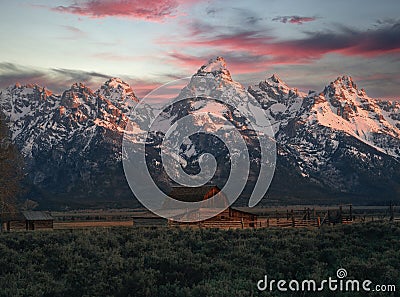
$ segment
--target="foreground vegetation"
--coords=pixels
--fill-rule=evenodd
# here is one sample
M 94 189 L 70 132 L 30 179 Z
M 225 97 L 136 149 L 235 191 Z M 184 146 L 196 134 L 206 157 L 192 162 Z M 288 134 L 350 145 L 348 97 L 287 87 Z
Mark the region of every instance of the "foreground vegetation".
M 311 279 L 320 280 L 335 277 L 337 268 L 346 268 L 349 278 L 364 280 L 369 279 L 376 284 L 395 284 L 400 290 L 400 226 L 395 224 L 368 223 L 317 230 L 289 229 L 237 230 L 228 231 L 218 230 L 152 229 L 121 228 L 41 232 L 7 233 L 0 234 L 0 296 L 154 296 L 158 297 L 169 296 L 351 296 L 366 296 L 364 292 L 339 293 L 326 291 L 318 293 L 300 293 L 258 292 L 256 284 L 265 275 L 274 279 Z M 397 296 L 398 293 L 371 293 L 367 296 Z

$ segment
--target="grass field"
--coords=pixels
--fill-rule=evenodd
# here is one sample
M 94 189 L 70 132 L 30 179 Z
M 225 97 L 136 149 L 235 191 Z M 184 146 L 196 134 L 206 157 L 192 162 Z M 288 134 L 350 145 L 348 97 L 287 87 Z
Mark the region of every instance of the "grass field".
M 396 223 L 380 223 L 375 222 L 314 229 L 283 229 L 273 228 L 253 230 L 236 230 L 157 228 L 108 227 L 73 230 L 59 230 L 35 232 L 0 233 L 0 296 L 133 296 L 176 297 L 183 296 L 238 297 L 256 296 L 398 296 L 398 292 L 393 293 L 363 292 L 349 292 L 343 293 L 326 291 L 313 293 L 309 292 L 260 292 L 257 288 L 257 282 L 267 274 L 269 278 L 289 280 L 314 279 L 318 281 L 336 276 L 336 272 L 340 267 L 347 270 L 349 279 L 371 280 L 373 284 L 395 285 L 400 289 L 400 225 Z

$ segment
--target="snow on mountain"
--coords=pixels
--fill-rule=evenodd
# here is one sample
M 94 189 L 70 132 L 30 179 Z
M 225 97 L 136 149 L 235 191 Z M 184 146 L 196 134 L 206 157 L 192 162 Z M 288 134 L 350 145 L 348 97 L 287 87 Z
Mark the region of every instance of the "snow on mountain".
M 155 126 L 164 132 L 173 125 L 175 121 L 189 114 L 193 115 L 192 119 L 198 119 L 191 124 L 201 127 L 207 125 L 211 129 L 221 125 L 217 117 L 225 118 L 234 116 L 234 114 L 230 114 L 232 110 L 248 104 L 250 100 L 255 100 L 245 89 L 242 85 L 232 80 L 223 58 L 218 57 L 209 61 L 198 70 L 192 77 L 189 82 L 180 92 L 175 103 L 161 113 L 160 117 L 156 119 Z M 244 122 L 237 121 L 237 124 L 243 126 Z M 202 113 L 202 115 L 195 115 L 195 113 Z
M 167 154 L 177 161 L 189 172 L 195 174 L 199 168 L 199 159 L 202 154 L 209 153 L 214 156 L 218 164 L 214 182 L 223 186 L 229 174 L 230 169 L 243 159 L 243 147 L 237 144 L 241 143 L 248 146 L 252 180 L 257 180 L 256 173 L 260 172 L 260 166 L 261 142 L 265 147 L 269 133 L 264 133 L 268 136 L 258 140 L 255 132 L 264 129 L 259 129 L 261 124 L 256 119 L 256 111 L 264 112 L 261 107 L 257 111 L 255 106 L 260 106 L 252 95 L 239 83 L 232 80 L 223 58 L 219 57 L 210 60 L 195 73 L 170 106 L 161 112 L 160 116 L 156 119 L 154 127 L 158 128 L 159 133 L 155 135 L 155 139 L 151 139 L 151 143 L 158 143 L 162 141 L 157 137 L 162 137 L 168 133 L 170 143 L 176 143 L 185 136 L 188 130 L 195 131 L 204 131 L 196 134 L 189 133 L 190 136 L 180 148 L 179 156 L 167 149 Z M 229 139 L 231 144 L 221 142 L 221 139 Z M 159 154 L 156 147 L 152 155 Z M 160 159 L 155 159 L 152 163 L 160 163 Z M 243 138 L 243 142 L 239 142 L 238 137 Z M 207 132 L 209 136 L 205 136 L 202 132 Z M 162 168 L 157 168 L 158 172 L 162 172 Z M 185 119 L 182 124 L 179 119 Z M 263 165 L 267 164 L 266 160 Z
M 343 76 L 338 78 L 327 86 L 322 93 L 314 95 L 314 102 L 309 115 L 306 120 L 309 122 L 315 121 L 324 126 L 329 127 L 335 130 L 343 131 L 373 147 L 386 153 L 396 157 L 400 157 L 399 143 L 400 135 L 400 129 L 394 123 L 392 118 L 384 111 L 380 107 L 378 101 L 369 97 L 363 89 L 359 90 L 350 76 Z
M 273 127 L 278 148 L 277 178 L 271 187 L 281 195 L 284 190 L 290 191 L 284 181 L 290 178 L 303 185 L 306 193 L 310 187 L 324 193 L 326 188 L 333 193 L 346 193 L 350 195 L 371 195 L 382 192 L 393 195 L 393 181 L 399 180 L 400 140 L 400 102 L 380 101 L 369 97 L 363 89 L 359 89 L 350 76 L 342 76 L 330 83 L 320 92 L 303 93 L 289 86 L 276 74 L 246 89 L 239 83 L 233 80 L 223 58 L 217 57 L 204 65 L 193 75 L 189 83 L 181 90 L 178 99 L 183 99 L 163 111 L 157 119 L 158 128 L 165 132 L 179 119 L 187 115 L 193 115 L 191 125 L 211 132 L 226 128 L 226 119 L 234 124 L 241 133 L 250 149 L 251 161 L 254 166 L 258 161 L 257 143 L 252 137 L 252 132 L 248 125 L 248 120 L 254 120 L 250 114 L 240 114 L 234 109 L 249 110 L 249 104 L 255 100 L 261 105 Z M 22 86 L 17 84 L 2 91 L 0 95 L 1 110 L 8 118 L 13 139 L 25 157 L 33 184 L 54 192 L 72 193 L 79 183 L 82 197 L 89 191 L 95 196 L 104 197 L 106 193 L 102 186 L 107 185 L 113 189 L 121 187 L 114 180 L 126 185 L 121 166 L 121 145 L 128 112 L 139 103 L 130 85 L 117 78 L 110 78 L 96 92 L 82 84 L 74 84 L 60 95 L 33 84 Z M 190 172 L 197 172 L 198 156 L 203 152 L 212 153 L 224 166 L 219 166 L 218 171 L 221 176 L 229 174 L 228 153 L 215 137 L 207 138 L 200 136 L 185 140 L 179 154 Z M 153 117 L 153 107 L 138 104 L 137 122 L 133 122 L 130 138 L 133 142 L 147 142 L 150 146 L 149 159 L 152 164 L 149 170 L 158 175 L 161 171 L 158 155 L 163 133 L 153 133 L 148 139 L 139 122 Z M 293 193 L 285 192 L 286 196 L 297 195 L 295 189 Z
M 221 56 L 214 59 L 211 59 L 198 70 L 196 74 L 192 76 L 190 83 L 180 91 L 179 97 L 184 98 L 189 98 L 197 96 L 209 97 L 229 103 L 241 104 L 244 102 L 248 101 L 248 94 L 240 83 L 233 81 L 229 71 L 226 67 L 226 62 Z
M 123 180 L 123 171 L 109 179 L 105 186 L 101 187 L 99 183 L 120 166 L 122 137 L 128 119 L 126 113 L 137 100 L 129 86 L 120 80 L 112 79 L 107 82 L 97 91 L 92 90 L 81 83 L 76 83 L 60 95 L 53 94 L 44 88 L 34 85 L 19 85 L 11 86 L 2 91 L 0 95 L 0 104 L 2 111 L 9 120 L 9 125 L 13 140 L 24 156 L 28 175 L 33 184 L 49 193 L 57 192 L 61 195 L 80 196 L 87 192 L 93 192 L 93 196 L 104 195 L 108 186 L 112 185 L 112 180 Z
M 312 127 L 318 131 L 317 125 L 327 127 L 335 131 L 343 132 L 356 138 L 376 149 L 396 157 L 400 157 L 398 140 L 400 139 L 399 118 L 398 113 L 400 104 L 394 102 L 380 101 L 369 97 L 363 89 L 359 90 L 350 76 L 342 76 L 330 83 L 321 93 L 311 92 L 307 95 L 294 88 L 291 88 L 275 74 L 274 75 L 254 86 L 250 86 L 248 90 L 260 103 L 265 109 L 277 135 L 296 121 L 300 125 Z
M 217 57 L 215 58 L 210 60 L 200 68 L 196 74 L 196 76 L 217 77 L 219 77 L 226 81 L 230 81 L 231 82 L 233 81 L 230 74 L 229 70 L 226 67 L 226 61 L 221 57 Z
M 52 145 L 58 140 L 65 140 L 71 138 L 74 134 L 86 135 L 89 142 L 98 127 L 102 127 L 112 131 L 123 133 L 127 120 L 125 113 L 138 101 L 129 85 L 118 79 L 110 79 L 96 93 L 81 83 L 75 83 L 61 95 L 56 95 L 47 90 L 36 85 L 30 85 L 22 86 L 18 84 L 9 87 L 2 92 L 0 102 L 2 110 L 9 119 L 13 139 L 24 147 L 22 151 L 31 155 L 30 148 L 38 137 L 46 138 L 42 142 Z
M 96 94 L 101 96 L 117 107 L 125 113 L 128 113 L 136 104 L 139 101 L 132 89 L 127 83 L 118 78 L 111 78 L 103 84 L 100 88 L 96 93 Z
M 280 127 L 286 124 L 297 115 L 301 108 L 306 94 L 299 91 L 295 88 L 291 88 L 274 73 L 272 76 L 264 81 L 262 81 L 257 85 L 248 87 L 248 92 L 257 99 L 257 100 L 267 112 L 268 117 L 272 125 L 275 132 L 279 131 Z
M 400 102 L 396 101 L 386 101 L 378 100 L 380 101 L 376 101 L 376 103 L 381 109 L 381 111 L 385 118 L 391 125 L 396 127 L 400 130 Z
M 305 182 L 304 187 L 309 188 L 318 187 L 322 192 L 324 187 L 328 190 L 341 192 L 353 195 L 372 195 L 380 192 L 393 196 L 393 191 L 389 185 L 390 180 L 397 179 L 400 157 L 399 104 L 395 102 L 380 101 L 369 97 L 363 89 L 358 89 L 350 76 L 341 76 L 332 82 L 321 92 L 311 92 L 306 95 L 289 86 L 275 74 L 255 86 L 251 86 L 247 89 L 260 103 L 266 111 L 270 121 L 273 125 L 278 146 L 277 176 L 286 171 L 282 178 L 288 174 L 293 175 L 296 171 L 302 176 L 301 183 Z M 384 176 L 387 178 L 376 185 L 374 181 Z

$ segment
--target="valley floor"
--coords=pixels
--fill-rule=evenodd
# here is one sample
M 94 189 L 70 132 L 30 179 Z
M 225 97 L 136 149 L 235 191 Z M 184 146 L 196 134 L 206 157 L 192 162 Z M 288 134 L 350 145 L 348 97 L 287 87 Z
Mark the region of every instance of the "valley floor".
M 273 228 L 237 230 L 163 228 L 94 228 L 83 230 L 61 230 L 30 232 L 0 233 L 0 296 L 136 296 L 172 297 L 187 296 L 304 296 L 304 292 L 259 292 L 256 283 L 266 275 L 271 279 L 313 279 L 318 280 L 335 277 L 338 268 L 347 269 L 349 279 L 371 280 L 373 284 L 393 284 L 400 290 L 400 223 L 370 222 L 350 225 L 338 225 L 333 228 L 307 229 L 287 229 Z M 325 291 L 310 296 L 340 296 L 336 292 Z M 370 292 L 369 296 L 399 296 L 394 293 Z M 341 296 L 365 296 L 365 292 L 345 292 Z
M 268 207 L 257 207 L 253 208 L 243 207 L 238 207 L 237 209 L 257 215 L 261 227 L 318 227 L 321 225 L 333 225 L 333 221 L 337 224 L 348 224 L 378 221 L 400 221 L 400 210 L 398 207 L 382 206 L 355 206 L 347 204 L 339 206 L 337 205 L 326 206 L 306 205 L 299 205 Z M 135 226 L 135 218 L 154 217 L 156 216 L 141 207 L 136 209 L 116 209 L 94 210 L 81 210 L 58 212 L 50 212 L 54 219 L 54 229 L 83 229 L 95 227 L 126 227 Z M 331 222 L 327 219 L 329 215 Z

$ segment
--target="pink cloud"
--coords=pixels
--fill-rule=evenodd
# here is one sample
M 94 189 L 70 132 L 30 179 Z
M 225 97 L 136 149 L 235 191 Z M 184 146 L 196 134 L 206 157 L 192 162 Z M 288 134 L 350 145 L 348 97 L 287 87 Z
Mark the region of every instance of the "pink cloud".
M 301 25 L 306 22 L 311 22 L 316 20 L 318 18 L 314 17 L 310 17 L 292 16 L 280 16 L 274 18 L 273 21 L 278 21 L 283 23 L 287 23 Z
M 126 55 L 121 55 L 116 53 L 110 52 L 100 52 L 102 53 L 97 53 L 92 55 L 92 57 L 98 59 L 102 60 L 119 62 L 134 61 L 141 61 L 147 57 L 140 56 Z
M 159 21 L 168 17 L 172 17 L 176 15 L 178 6 L 186 2 L 182 0 L 150 0 L 146 1 L 138 0 L 92 0 L 88 1 L 76 1 L 72 4 L 68 6 L 58 6 L 51 9 L 58 12 L 74 14 L 94 18 L 119 17 L 141 19 L 152 21 Z M 188 2 L 190 4 L 197 2 L 193 0 Z
M 204 49 L 211 53 L 238 53 L 242 56 L 252 57 L 253 60 L 258 58 L 256 65 L 262 63 L 270 65 L 285 64 L 303 64 L 310 63 L 321 58 L 325 55 L 332 53 L 337 53 L 346 56 L 356 56 L 371 57 L 400 52 L 400 23 L 395 25 L 374 30 L 358 31 L 352 30 L 345 28 L 337 32 L 325 32 L 307 33 L 306 37 L 302 39 L 286 40 L 280 40 L 271 35 L 265 35 L 265 32 L 257 31 L 240 32 L 229 34 L 223 34 L 212 36 L 207 35 L 209 31 L 196 28 L 194 28 L 191 36 L 178 41 L 160 40 L 159 43 L 167 45 L 178 45 L 180 53 L 185 52 L 194 48 L 199 49 Z M 179 57 L 178 53 L 174 53 L 173 57 L 178 60 L 187 65 L 191 63 L 198 63 L 194 57 L 183 56 Z M 244 62 L 252 64 L 248 59 Z M 241 69 L 245 69 L 246 65 L 242 65 Z
M 150 92 L 162 85 L 162 83 L 149 80 L 148 81 L 144 80 L 133 80 L 130 85 L 131 85 L 133 90 L 138 98 L 142 98 L 148 94 Z
M 244 55 L 240 56 L 240 55 L 235 56 L 228 52 L 218 52 L 218 55 L 222 56 L 226 59 L 229 64 L 229 68 L 232 73 L 237 74 L 244 74 L 254 72 L 258 72 L 265 71 L 267 62 L 265 58 L 253 56 Z M 174 52 L 169 55 L 169 59 L 166 61 L 174 65 L 188 70 L 189 71 L 193 72 L 193 70 L 200 68 L 203 64 L 216 55 L 217 54 L 196 56 L 182 53 Z

